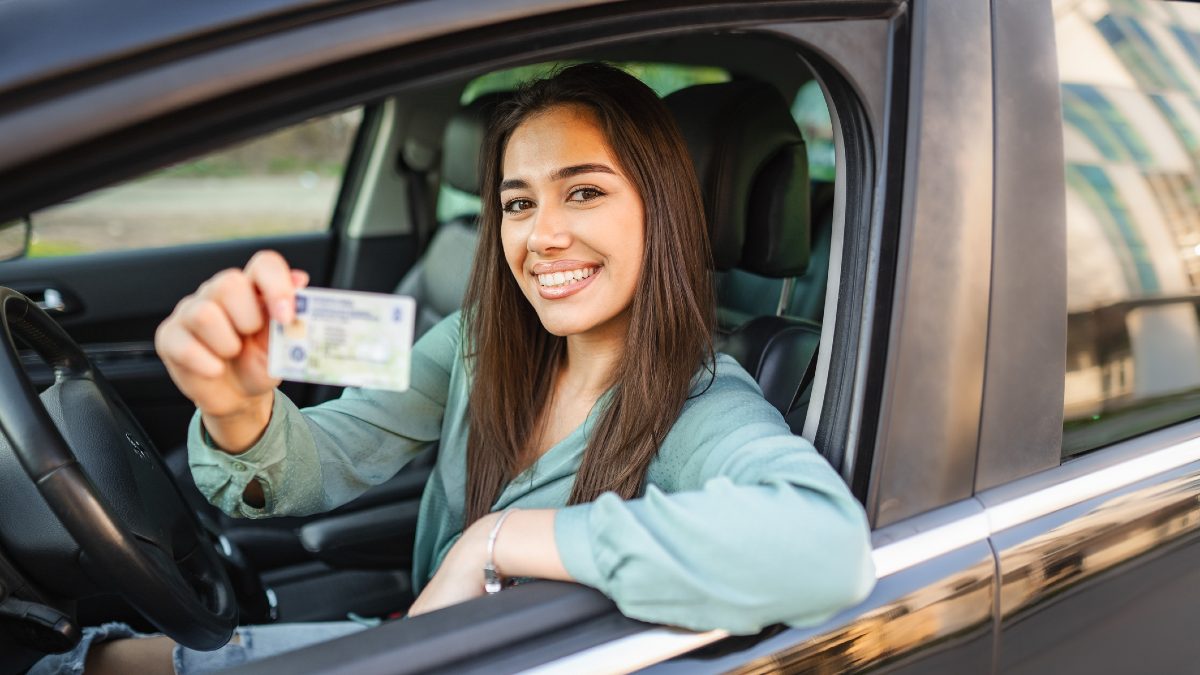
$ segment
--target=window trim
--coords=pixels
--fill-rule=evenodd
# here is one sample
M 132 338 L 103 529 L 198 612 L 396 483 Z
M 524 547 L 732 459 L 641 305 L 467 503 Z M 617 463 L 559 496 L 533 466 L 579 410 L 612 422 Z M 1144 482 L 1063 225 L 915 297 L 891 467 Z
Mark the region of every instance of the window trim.
M 867 510 L 877 528 L 968 498 L 973 492 L 984 377 L 990 281 L 992 222 L 992 63 L 990 50 L 991 18 L 989 3 L 965 3 L 954 0 L 933 0 L 912 5 L 911 57 L 903 158 L 888 157 L 902 183 L 903 199 L 885 202 L 884 211 L 897 217 L 895 282 L 880 292 L 894 292 L 884 369 L 880 377 L 878 418 Z
M 1053 11 L 1049 3 L 997 3 L 994 7 L 994 112 L 995 118 L 993 262 L 986 372 L 975 484 L 979 492 L 1059 465 L 1066 356 L 1066 207 L 1061 103 Z M 1002 95 L 1019 90 L 1022 96 Z

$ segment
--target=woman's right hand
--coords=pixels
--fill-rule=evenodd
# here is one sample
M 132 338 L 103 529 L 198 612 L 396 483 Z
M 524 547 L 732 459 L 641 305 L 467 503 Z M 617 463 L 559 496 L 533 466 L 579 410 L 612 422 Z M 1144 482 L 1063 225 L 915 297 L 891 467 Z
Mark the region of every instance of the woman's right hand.
M 175 384 L 201 411 L 206 430 L 218 446 L 230 452 L 242 452 L 257 440 L 269 422 L 274 390 L 281 382 L 267 373 L 268 330 L 270 317 L 286 325 L 294 319 L 295 292 L 308 283 L 308 273 L 292 269 L 281 255 L 273 251 L 258 251 L 243 269 L 226 269 L 202 284 L 196 292 L 182 299 L 155 332 L 155 347 Z

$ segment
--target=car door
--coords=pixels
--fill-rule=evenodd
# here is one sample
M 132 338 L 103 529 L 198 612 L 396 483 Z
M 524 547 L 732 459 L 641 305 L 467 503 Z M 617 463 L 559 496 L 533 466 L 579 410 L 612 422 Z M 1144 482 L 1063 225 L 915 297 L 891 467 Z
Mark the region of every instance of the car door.
M 1200 54 L 1195 47 L 1200 8 L 1185 2 L 1048 2 L 1051 13 L 1037 28 L 997 24 L 998 37 L 1023 46 L 1004 66 L 1010 76 L 997 79 L 997 97 L 1014 101 L 1012 109 L 1041 107 L 1058 128 L 1037 130 L 1041 150 L 1023 143 L 1031 130 L 1014 124 L 998 131 L 997 142 L 1013 165 L 1005 180 L 1020 184 L 1035 180 L 1055 187 L 1007 214 L 1041 224 L 1040 233 L 1014 245 L 993 270 L 1008 309 L 998 325 L 994 298 L 992 335 L 998 362 L 1033 358 L 1045 368 L 1040 376 L 1000 377 L 995 405 L 985 413 L 978 482 L 999 561 L 999 672 L 1191 672 L 1200 656 L 1190 629 L 1200 618 L 1200 508 L 1200 423 L 1200 321 L 1198 315 L 1200 213 L 1197 209 L 1196 86 L 1200 81 Z M 1024 421 L 1041 431 L 1011 437 L 1011 427 Z M 1043 90 L 1051 86 L 1038 103 L 1024 94 L 1031 85 Z M 1020 400 L 1036 390 L 1040 411 Z
M 471 602 L 239 668 L 238 673 L 327 672 L 351 661 L 361 672 L 400 673 L 452 668 L 456 672 L 651 672 L 680 673 L 896 670 L 911 672 L 988 672 L 992 667 L 995 644 L 995 567 L 983 505 L 973 497 L 986 354 L 992 229 L 992 62 L 990 54 L 991 15 L 989 3 L 948 0 L 909 5 L 898 3 L 851 20 L 832 5 L 816 10 L 829 22 L 763 21 L 753 27 L 802 46 L 836 112 L 837 196 L 831 285 L 817 377 L 817 443 L 862 496 L 875 523 L 875 561 L 880 582 L 866 601 L 815 627 L 774 627 L 756 636 L 730 636 L 722 631 L 694 632 L 641 624 L 619 617 L 599 594 L 561 584 L 533 583 L 479 602 Z
M 600 47 L 688 32 L 720 35 L 750 32 L 788 42 L 818 75 L 837 114 L 838 189 L 830 291 L 813 401 L 816 437 L 866 504 L 874 523 L 878 587 L 867 601 L 816 627 L 777 628 L 747 639 L 650 626 L 623 618 L 599 593 L 566 584 L 535 584 L 243 667 L 240 672 L 413 672 L 452 668 L 462 672 L 579 671 L 580 658 L 611 672 L 644 668 L 693 672 L 882 668 L 979 672 L 990 669 L 995 646 L 995 570 L 984 506 L 973 495 L 984 389 L 991 287 L 993 182 L 992 56 L 990 3 L 985 0 L 932 0 L 928 2 L 768 3 L 735 6 L 679 3 L 666 8 L 624 3 L 591 6 L 550 2 L 494 3 L 486 10 L 460 2 L 382 4 L 348 8 L 344 14 L 311 12 L 243 29 L 232 48 L 203 42 L 158 63 L 142 63 L 146 77 L 96 85 L 121 101 L 126 118 L 109 109 L 89 132 L 124 160 L 118 141 L 148 115 L 157 121 L 137 152 L 167 157 L 202 131 L 229 135 L 231 119 L 243 130 L 300 114 L 323 113 L 382 94 L 403 97 L 425 81 L 535 58 L 596 54 Z M 50 182 L 34 173 L 1 189 L 0 202 L 22 213 L 52 202 Z M 176 82 L 155 78 L 163 69 L 183 69 L 214 88 L 163 99 Z M 49 170 L 53 151 L 79 141 L 45 138 L 32 167 Z M 58 114 L 80 116 L 69 99 L 46 104 Z M 214 117 L 214 101 L 229 107 Z

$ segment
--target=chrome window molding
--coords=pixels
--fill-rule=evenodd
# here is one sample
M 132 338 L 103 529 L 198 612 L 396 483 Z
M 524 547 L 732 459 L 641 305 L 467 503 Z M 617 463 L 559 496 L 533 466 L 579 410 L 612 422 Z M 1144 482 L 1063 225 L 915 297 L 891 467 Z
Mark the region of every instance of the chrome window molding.
M 987 539 L 989 532 L 986 513 L 977 513 L 957 520 L 930 528 L 899 540 L 875 547 L 873 557 L 877 579 L 882 579 L 929 561 L 948 553 Z
M 1197 462 L 1194 473 L 1200 474 L 1200 436 L 1152 452 L 1111 462 L 1111 457 L 1094 456 L 1085 459 L 1109 460 L 1107 466 L 1041 487 L 1036 486 L 1077 469 L 1072 463 L 980 494 L 975 498 L 983 507 L 982 513 L 932 527 L 875 547 L 874 558 L 878 577 L 883 578 L 1004 531 L 1030 522 L 1066 508 L 1130 487 L 1139 482 Z M 993 502 L 993 497 L 1001 495 L 1005 498 Z M 1122 454 L 1121 449 L 1113 448 L 1113 452 Z
M 730 633 L 720 630 L 697 632 L 665 627 L 654 627 L 639 633 L 621 638 L 524 671 L 524 675 L 585 675 L 607 673 L 627 673 L 697 649 L 727 637 Z
M 1126 460 L 1099 470 L 1007 500 L 986 508 L 991 533 L 997 533 L 1024 524 L 1051 513 L 1130 486 L 1139 482 L 1200 461 L 1200 437 L 1141 456 Z M 1196 466 L 1196 472 L 1200 472 L 1200 466 Z

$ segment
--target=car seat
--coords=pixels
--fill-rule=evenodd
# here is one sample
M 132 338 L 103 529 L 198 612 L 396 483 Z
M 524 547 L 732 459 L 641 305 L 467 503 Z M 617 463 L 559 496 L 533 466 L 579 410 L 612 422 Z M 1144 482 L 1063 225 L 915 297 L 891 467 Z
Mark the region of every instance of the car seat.
M 477 213 L 468 213 L 439 224 L 425 250 L 397 287 L 396 293 L 413 297 L 417 304 L 416 338 L 462 306 L 469 275 L 464 273 L 471 268 L 478 239 Z M 491 118 L 499 104 L 510 95 L 505 92 L 483 94 L 459 110 L 448 122 L 444 136 L 442 155 L 442 180 L 455 189 L 477 197 L 480 193 L 479 161 L 484 138 Z
M 675 115 L 691 151 L 705 196 L 706 214 L 714 250 L 714 268 L 775 280 L 804 276 L 810 260 L 811 220 L 807 154 L 803 138 L 782 95 L 772 86 L 757 81 L 743 80 L 725 83 L 693 86 L 666 97 L 666 103 Z M 773 313 L 739 321 L 742 308 L 730 308 L 718 285 L 719 328 L 716 340 L 719 349 L 733 356 L 758 381 L 766 399 L 785 416 L 794 431 L 799 433 L 807 407 L 806 389 L 809 383 L 822 328 L 816 320 Z M 776 307 L 787 307 L 788 284 L 780 284 L 773 299 Z

